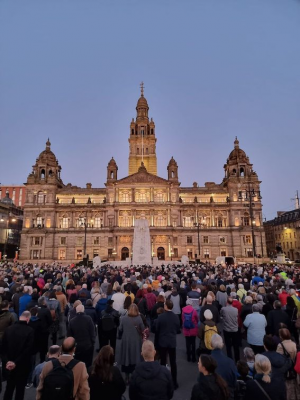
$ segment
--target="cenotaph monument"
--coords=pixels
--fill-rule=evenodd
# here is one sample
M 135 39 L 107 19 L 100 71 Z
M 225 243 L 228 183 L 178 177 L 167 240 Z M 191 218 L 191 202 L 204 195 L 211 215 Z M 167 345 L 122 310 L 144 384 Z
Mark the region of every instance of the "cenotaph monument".
M 151 264 L 151 245 L 149 225 L 147 219 L 136 219 L 134 229 L 133 247 L 132 264 L 134 265 Z

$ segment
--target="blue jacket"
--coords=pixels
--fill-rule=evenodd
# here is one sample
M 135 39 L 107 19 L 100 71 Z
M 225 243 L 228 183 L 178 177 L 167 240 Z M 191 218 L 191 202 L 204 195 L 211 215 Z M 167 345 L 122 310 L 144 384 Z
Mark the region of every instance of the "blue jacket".
M 235 388 L 237 379 L 237 370 L 234 362 L 231 358 L 227 357 L 221 349 L 216 349 L 212 350 L 211 355 L 215 360 L 217 363 L 217 368 L 215 372 L 221 376 L 227 383 L 229 387 L 231 390 Z
M 27 305 L 32 299 L 31 295 L 27 294 L 24 294 L 19 300 L 19 317 L 25 310 L 26 312 Z
M 265 335 L 266 331 L 265 331 L 267 324 L 266 317 L 258 312 L 253 312 L 252 314 L 248 314 L 244 322 L 244 326 L 249 329 L 247 329 L 247 342 L 251 345 L 259 346 L 263 346 L 263 339 Z

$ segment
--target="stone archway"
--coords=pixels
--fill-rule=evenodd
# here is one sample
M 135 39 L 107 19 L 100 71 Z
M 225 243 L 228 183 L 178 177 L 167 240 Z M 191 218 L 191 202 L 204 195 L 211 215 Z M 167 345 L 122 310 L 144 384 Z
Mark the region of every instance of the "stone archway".
M 157 254 L 158 260 L 165 260 L 165 249 L 163 247 L 159 247 L 157 250 Z
M 129 256 L 129 249 L 127 247 L 123 247 L 121 250 L 121 260 L 125 261 L 127 257 L 128 258 Z

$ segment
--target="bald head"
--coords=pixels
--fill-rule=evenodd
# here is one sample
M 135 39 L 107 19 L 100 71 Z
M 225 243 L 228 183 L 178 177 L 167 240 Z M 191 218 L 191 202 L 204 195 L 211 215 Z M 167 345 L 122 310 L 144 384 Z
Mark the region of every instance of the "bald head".
M 73 354 L 75 349 L 75 339 L 72 337 L 68 337 L 63 341 L 62 346 L 62 352 L 65 353 L 69 354 Z
M 207 295 L 207 299 L 205 300 L 207 300 L 207 304 L 212 304 L 213 300 L 212 296 L 211 295 Z
M 24 311 L 21 315 L 19 319 L 21 321 L 26 321 L 27 323 L 29 322 L 31 317 L 31 313 L 28 311 Z
M 156 352 L 154 346 L 154 345 L 151 341 L 147 340 L 143 343 L 142 348 L 142 353 L 141 353 L 145 361 L 154 361 L 154 359 Z

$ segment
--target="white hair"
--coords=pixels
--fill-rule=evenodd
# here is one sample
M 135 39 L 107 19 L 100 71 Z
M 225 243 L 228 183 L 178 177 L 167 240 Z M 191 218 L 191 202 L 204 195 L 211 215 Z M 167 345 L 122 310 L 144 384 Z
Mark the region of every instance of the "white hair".
M 214 334 L 211 339 L 211 345 L 213 349 L 222 349 L 224 345 L 222 337 L 218 334 Z

